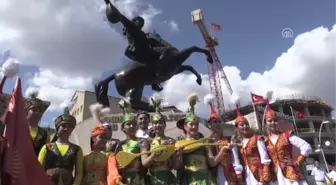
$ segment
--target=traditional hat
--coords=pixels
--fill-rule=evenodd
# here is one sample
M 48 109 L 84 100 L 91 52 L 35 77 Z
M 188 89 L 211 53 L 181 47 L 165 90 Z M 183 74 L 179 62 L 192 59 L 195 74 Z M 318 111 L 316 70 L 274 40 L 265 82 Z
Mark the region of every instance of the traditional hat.
M 123 124 L 130 121 L 134 121 L 134 118 L 131 111 L 130 103 L 127 99 L 123 99 L 118 103 L 119 107 L 123 110 L 122 125 Z
M 162 97 L 161 99 L 160 94 L 156 93 L 150 98 L 150 102 L 152 106 L 153 105 L 155 109 L 155 114 L 153 116 L 152 120 L 153 122 L 161 120 L 165 120 L 165 117 L 161 114 L 160 110 L 160 106 L 162 101 Z
M 189 106 L 190 106 L 186 115 L 186 117 L 182 118 L 181 119 L 177 121 L 176 125 L 179 129 L 183 129 L 183 126 L 185 122 L 189 122 L 197 120 L 197 116 L 195 114 L 195 106 L 199 99 L 196 93 L 193 93 L 188 96 L 188 100 Z
M 100 126 L 96 126 L 93 130 L 92 128 L 91 134 L 91 138 L 92 137 L 104 134 L 104 130 L 103 126 L 99 125 Z
M 69 109 L 67 106 L 64 110 L 64 113 L 56 118 L 55 121 L 55 126 L 57 130 L 62 124 L 67 123 L 73 124 L 74 127 L 76 124 L 76 118 L 74 116 L 70 115 Z
M 269 119 L 276 118 L 276 112 L 273 110 L 271 108 L 268 99 L 266 102 L 266 108 L 265 119 Z
M 102 104 L 96 103 L 91 105 L 90 104 L 89 108 L 94 120 L 95 120 L 98 126 L 112 126 L 112 124 L 110 123 L 106 123 L 108 122 L 102 123 L 101 120 L 102 122 L 101 118 L 108 115 L 110 112 L 110 108 L 108 107 L 104 107 Z
M 207 94 L 204 98 L 204 103 L 209 105 L 210 107 L 210 114 L 208 118 L 208 122 L 209 121 L 213 119 L 220 119 L 220 117 L 216 112 L 213 106 L 214 100 L 215 100 L 215 96 L 211 94 Z
M 236 115 L 235 124 L 238 125 L 240 123 L 244 122 L 248 122 L 248 120 L 241 114 L 239 106 L 240 102 L 240 97 L 235 92 L 231 95 L 231 99 L 232 103 L 234 103 L 236 106 Z
M 75 127 L 77 122 L 75 118 L 71 114 L 70 116 L 69 107 L 67 107 L 64 109 L 64 113 L 56 118 L 55 120 L 55 124 L 56 132 L 58 131 L 58 129 L 61 125 L 65 123 L 69 123 L 73 125 Z M 58 138 L 57 133 L 56 133 L 53 137 L 51 141 L 51 142 L 55 142 Z
M 27 98 L 25 102 L 24 103 L 24 109 L 26 113 L 31 109 L 36 107 L 40 108 L 41 112 L 44 112 L 45 111 L 45 107 L 44 103 L 41 99 L 37 98 L 38 94 L 38 92 L 37 91 L 30 93 L 28 100 Z
M 272 98 L 273 94 L 273 90 L 269 90 L 265 93 L 264 97 L 266 105 L 265 110 L 266 108 L 265 119 L 276 118 L 276 114 L 275 111 L 272 110 L 270 106 L 270 101 Z

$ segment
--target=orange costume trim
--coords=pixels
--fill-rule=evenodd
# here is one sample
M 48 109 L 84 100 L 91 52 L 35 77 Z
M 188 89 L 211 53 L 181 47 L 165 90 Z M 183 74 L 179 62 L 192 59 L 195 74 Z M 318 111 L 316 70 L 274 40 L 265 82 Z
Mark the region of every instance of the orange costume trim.
M 257 141 L 262 137 L 254 134 L 249 140 L 245 147 L 246 148 L 241 147 L 241 152 L 244 159 L 245 164 L 248 166 L 254 177 L 258 182 L 262 182 L 269 183 L 271 180 L 271 169 L 270 165 L 262 164 L 261 161 L 260 155 L 258 149 Z
M 269 137 L 267 137 L 266 146 L 271 159 L 274 164 L 274 172 L 277 172 L 278 168 L 276 167 L 279 166 L 285 178 L 289 179 L 290 180 L 299 181 L 304 180 L 304 176 L 301 171 L 299 165 L 298 167 L 298 163 L 300 163 L 304 160 L 303 156 L 298 159 L 297 161 L 293 161 L 292 158 L 292 145 L 289 140 L 289 138 L 291 133 L 290 131 L 286 131 L 279 135 L 276 144 L 272 143 Z
M 107 185 L 116 185 L 120 184 L 121 180 L 122 177 L 120 175 L 118 171 L 117 163 L 116 158 L 114 155 L 112 155 L 108 157 L 107 178 Z
M 91 132 L 91 137 L 92 137 L 104 134 L 104 128 L 102 126 L 98 126 L 94 128 Z

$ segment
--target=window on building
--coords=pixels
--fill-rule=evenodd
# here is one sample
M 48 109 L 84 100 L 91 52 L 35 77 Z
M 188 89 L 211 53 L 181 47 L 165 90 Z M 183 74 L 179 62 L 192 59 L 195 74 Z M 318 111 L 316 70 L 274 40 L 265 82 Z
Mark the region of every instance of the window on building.
M 318 148 L 318 147 L 319 146 L 315 145 L 314 140 L 314 138 L 305 138 L 304 140 L 311 145 L 312 149 L 315 150 Z
M 316 132 L 319 132 L 321 124 L 322 124 L 321 121 L 313 121 L 314 127 Z M 321 130 L 323 132 L 327 132 L 325 125 L 324 125 Z
M 283 113 L 286 115 L 291 116 L 291 112 L 290 107 L 289 105 L 283 105 Z
M 77 110 L 77 115 L 79 115 L 79 107 Z
M 311 116 L 323 116 L 321 110 L 321 108 L 320 107 L 310 106 L 308 108 Z
M 331 111 L 327 110 L 329 109 L 324 109 L 325 115 L 327 118 L 331 118 L 332 116 L 331 115 Z
M 80 108 L 80 112 L 83 112 L 83 105 L 81 105 Z
M 309 127 L 309 122 L 297 122 L 297 128 L 299 133 L 305 133 L 314 132 L 314 129 Z

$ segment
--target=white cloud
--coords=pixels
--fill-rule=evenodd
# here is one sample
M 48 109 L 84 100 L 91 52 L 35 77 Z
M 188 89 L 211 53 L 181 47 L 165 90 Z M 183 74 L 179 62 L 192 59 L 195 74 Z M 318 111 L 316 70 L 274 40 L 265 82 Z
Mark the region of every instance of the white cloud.
M 167 24 L 172 32 L 178 32 L 179 30 L 178 24 L 173 20 L 169 21 L 164 21 L 165 24 Z
M 68 106 L 70 100 L 76 90 L 90 90 L 92 85 L 92 78 L 88 77 L 87 78 L 81 77 L 74 77 L 70 78 L 68 77 L 56 76 L 51 70 L 47 69 L 40 69 L 40 71 L 34 74 L 32 78 L 28 81 L 29 87 L 24 95 L 28 96 L 31 92 L 38 91 L 39 93 L 38 97 L 45 100 L 52 102 L 51 106 L 47 109 L 50 111 L 61 111 L 64 107 Z
M 56 109 L 61 102 L 70 97 L 75 89 L 86 89 L 91 87 L 92 78 L 99 77 L 104 70 L 114 68 L 120 61 L 123 55 L 126 45 L 126 41 L 120 34 L 120 27 L 113 25 L 109 25 L 104 19 L 100 9 L 104 4 L 104 0 L 83 0 L 79 2 L 76 0 L 60 1 L 16 0 L 1 0 L 0 7 L 0 51 L 11 48 L 15 56 L 19 58 L 22 64 L 31 65 L 35 65 L 41 68 L 39 72 L 30 80 L 30 88 L 37 88 L 41 91 L 39 96 L 44 99 L 52 102 L 51 110 Z M 123 13 L 130 18 L 139 14 L 143 16 L 146 20 L 145 29 L 149 28 L 155 16 L 163 12 L 154 7 L 145 0 L 111 0 L 119 9 Z
M 262 72 L 264 73 L 251 72 L 246 79 L 242 79 L 238 68 L 233 66 L 225 66 L 224 70 L 229 80 L 233 90 L 239 94 L 244 103 L 250 102 L 250 92 L 263 95 L 270 89 L 274 90 L 273 98 L 282 97 L 294 94 L 301 94 L 307 96 L 318 96 L 327 101 L 330 105 L 335 106 L 335 89 L 336 33 L 336 24 L 331 31 L 326 28 L 320 27 L 308 32 L 299 35 L 295 38 L 294 45 L 276 59 L 274 66 L 269 70 Z M 188 105 L 186 99 L 191 92 L 198 92 L 201 99 L 210 92 L 208 76 L 204 76 L 202 86 L 198 86 L 195 81 L 197 78 L 190 74 L 179 74 L 168 81 L 163 92 L 163 95 L 169 103 L 175 105 L 185 111 Z M 201 102 L 195 109 L 201 114 L 208 113 L 210 109 Z M 230 99 L 228 91 L 224 83 L 222 83 L 223 94 L 226 105 L 230 104 Z

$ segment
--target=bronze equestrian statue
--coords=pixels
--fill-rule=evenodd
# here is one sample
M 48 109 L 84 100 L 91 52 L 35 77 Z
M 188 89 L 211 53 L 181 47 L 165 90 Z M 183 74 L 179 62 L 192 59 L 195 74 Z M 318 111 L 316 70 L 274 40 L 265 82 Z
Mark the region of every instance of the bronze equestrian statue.
M 161 38 L 157 33 L 146 33 L 141 29 L 144 25 L 144 20 L 142 17 L 138 16 L 130 20 L 123 15 L 107 0 L 105 1 L 107 5 L 106 10 L 107 19 L 112 23 L 120 22 L 124 25 L 123 34 L 127 37 L 129 45 L 127 47 L 124 54 L 133 61 L 105 79 L 95 84 L 95 88 L 96 98 L 98 102 L 106 107 L 109 107 L 108 94 L 108 84 L 113 80 L 115 81 L 115 85 L 117 90 L 120 95 L 128 98 L 134 109 L 151 109 L 147 103 L 141 101 L 144 85 L 151 85 L 153 90 L 160 91 L 163 89 L 160 84 L 170 79 L 171 77 L 184 71 L 189 71 L 197 77 L 197 82 L 200 86 L 202 83 L 202 79 L 200 75 L 192 66 L 186 65 L 182 65 L 192 53 L 197 52 L 205 54 L 209 63 L 213 63 L 212 56 L 208 50 L 194 46 L 184 49 L 180 51 L 169 43 Z

